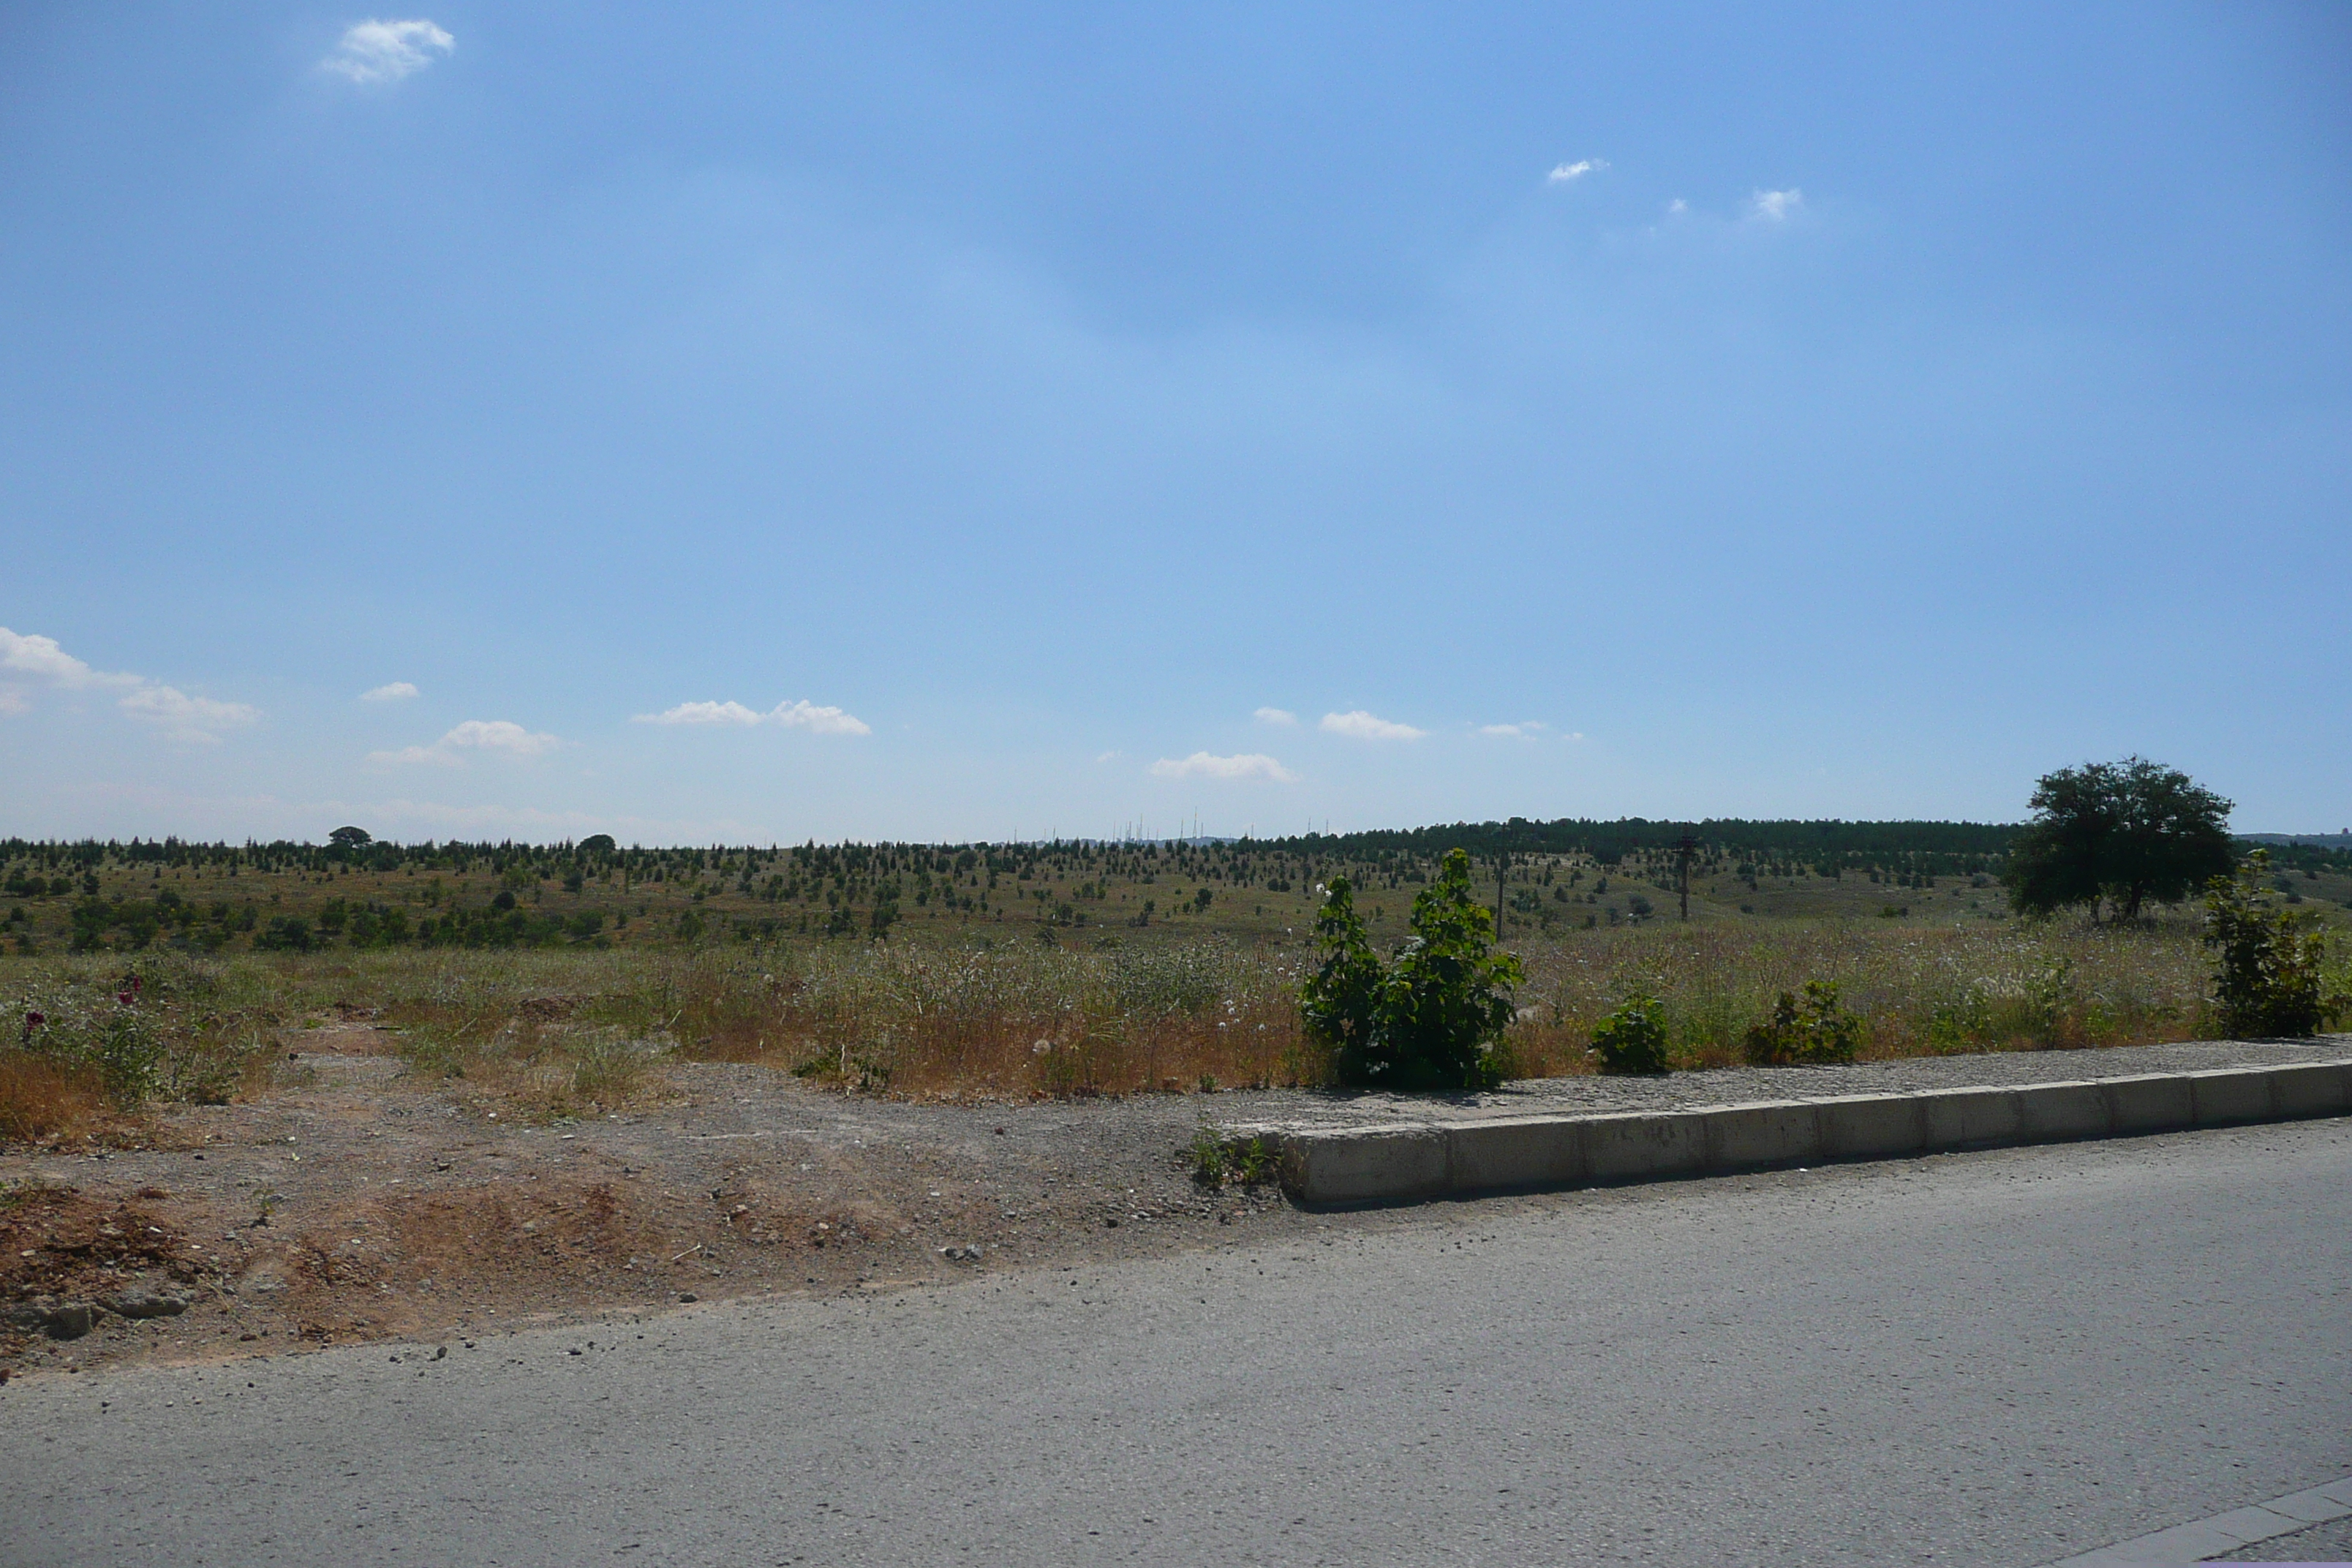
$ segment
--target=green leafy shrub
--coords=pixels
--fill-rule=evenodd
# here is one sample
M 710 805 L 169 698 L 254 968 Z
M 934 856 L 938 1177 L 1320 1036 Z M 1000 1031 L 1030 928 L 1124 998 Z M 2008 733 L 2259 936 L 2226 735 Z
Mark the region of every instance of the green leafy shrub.
M 308 921 L 297 916 L 280 915 L 272 918 L 267 928 L 256 936 L 253 946 L 259 951 L 310 952 L 313 945 L 312 931 Z
M 1610 1074 L 1657 1074 L 1668 1071 L 1668 1035 L 1665 1005 L 1654 996 L 1636 993 L 1602 1018 L 1591 1032 L 1591 1052 L 1599 1059 L 1602 1072 Z
M 1274 1180 L 1280 1166 L 1280 1144 L 1276 1139 L 1263 1135 L 1231 1138 L 1223 1136 L 1206 1124 L 1198 1131 L 1186 1153 L 1194 1183 L 1213 1189 L 1234 1181 L 1246 1187 L 1255 1187 Z
M 1862 1020 L 1841 1006 L 1836 984 L 1811 980 L 1804 984 L 1802 1000 L 1787 991 L 1779 994 L 1770 1020 L 1749 1026 L 1742 1042 L 1747 1061 L 1757 1066 L 1817 1065 L 1853 1061 L 1861 1044 Z
M 2213 989 L 2225 1030 L 2234 1036 L 2306 1037 L 2316 1033 L 2352 1005 L 2352 997 L 2332 991 L 2325 973 L 2326 940 L 2310 913 L 2276 909 L 2263 883 L 2268 866 L 2267 851 L 2256 850 L 2232 877 L 2214 879 L 2207 889 L 2205 944 L 2215 953 Z
M 1198 1130 L 1188 1152 L 1193 1181 L 1202 1186 L 1220 1187 L 1225 1180 L 1229 1166 L 1224 1141 L 1211 1128 L 1205 1125 Z
M 1467 854 L 1456 848 L 1445 857 L 1435 881 L 1415 895 L 1410 923 L 1412 934 L 1389 965 L 1372 952 L 1346 878 L 1335 878 L 1317 921 L 1324 961 L 1301 987 L 1302 1016 L 1309 1034 L 1330 1047 L 1341 1083 L 1412 1092 L 1488 1089 L 1504 1080 L 1508 1058 L 1502 1047 L 1505 1030 L 1516 1014 L 1511 990 L 1523 977 L 1517 957 L 1492 949 L 1492 917 L 1473 894 Z
M 1316 936 L 1323 956 L 1315 973 L 1304 981 L 1301 990 L 1302 1022 L 1310 1036 L 1327 1044 L 1334 1054 L 1335 1071 L 1341 1082 L 1361 1082 L 1373 1076 L 1380 1053 L 1374 1037 L 1379 1027 L 1381 992 L 1386 973 L 1352 904 L 1352 889 L 1346 876 L 1334 877 L 1317 916 Z

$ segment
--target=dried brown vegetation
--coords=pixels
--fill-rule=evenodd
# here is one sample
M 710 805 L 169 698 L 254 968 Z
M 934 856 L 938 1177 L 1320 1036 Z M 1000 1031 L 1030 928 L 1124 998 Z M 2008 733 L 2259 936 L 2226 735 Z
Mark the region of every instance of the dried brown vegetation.
M 102 1085 L 92 1071 L 22 1050 L 0 1050 L 0 1141 L 29 1142 L 79 1136 L 100 1126 L 107 1118 L 110 1107 Z

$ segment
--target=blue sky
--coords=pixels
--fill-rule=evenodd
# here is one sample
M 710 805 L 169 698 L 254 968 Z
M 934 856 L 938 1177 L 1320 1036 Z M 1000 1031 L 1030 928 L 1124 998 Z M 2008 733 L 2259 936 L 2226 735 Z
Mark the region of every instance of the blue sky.
M 2351 823 L 2352 12 L 2339 5 L 779 7 L 440 5 L 385 15 L 299 6 L 11 6 L 0 26 L 0 833 L 312 837 L 348 820 L 386 836 L 782 840 L 1367 827 L 1521 815 L 2014 816 L 2042 771 L 2136 752 L 2179 764 L 2239 802 L 2243 829 L 2333 830 Z

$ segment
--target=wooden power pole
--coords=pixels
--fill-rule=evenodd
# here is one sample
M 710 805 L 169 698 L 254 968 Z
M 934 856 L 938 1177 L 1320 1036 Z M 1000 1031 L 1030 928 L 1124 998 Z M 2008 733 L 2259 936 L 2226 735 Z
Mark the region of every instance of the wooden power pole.
M 1497 889 L 1496 908 L 1496 936 L 1499 942 L 1504 933 L 1505 886 L 1508 858 L 1506 852 L 1497 855 Z
M 1699 842 L 1692 836 L 1685 834 L 1677 840 L 1675 847 L 1678 853 L 1680 919 L 1686 923 L 1688 917 L 1689 883 L 1691 862 Z

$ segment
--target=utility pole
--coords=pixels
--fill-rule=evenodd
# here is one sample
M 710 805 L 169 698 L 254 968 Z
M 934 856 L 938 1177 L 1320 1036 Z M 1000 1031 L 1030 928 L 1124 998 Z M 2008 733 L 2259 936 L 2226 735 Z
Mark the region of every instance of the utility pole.
M 1496 935 L 1499 942 L 1504 933 L 1505 889 L 1506 875 L 1508 863 L 1508 852 L 1502 852 L 1497 855 L 1496 865 L 1497 887 L 1496 905 Z
M 1691 861 L 1699 841 L 1686 833 L 1677 840 L 1675 847 L 1678 853 L 1680 912 L 1681 921 L 1687 922 L 1688 917 L 1689 882 Z

